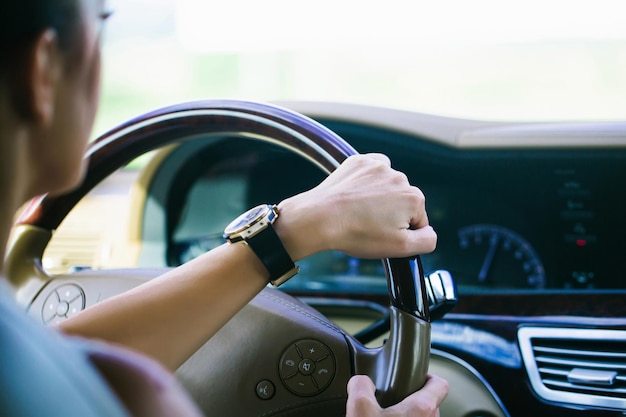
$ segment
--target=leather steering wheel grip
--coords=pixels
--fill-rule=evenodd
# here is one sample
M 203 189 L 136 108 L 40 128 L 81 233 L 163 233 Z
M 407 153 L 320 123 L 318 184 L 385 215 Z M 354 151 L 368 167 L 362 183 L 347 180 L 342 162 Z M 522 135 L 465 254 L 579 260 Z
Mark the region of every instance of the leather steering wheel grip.
M 371 376 L 377 389 L 377 396 L 381 405 L 385 407 L 395 404 L 424 385 L 427 371 L 430 351 L 430 322 L 429 307 L 423 270 L 419 257 L 412 258 L 388 259 L 383 260 L 387 277 L 390 300 L 390 335 L 388 341 L 380 348 L 374 351 L 362 348 L 360 344 L 352 345 L 356 353 L 356 373 L 362 373 Z
M 248 137 L 275 144 L 303 156 L 327 173 L 331 172 L 347 157 L 358 152 L 336 134 L 313 120 L 286 109 L 266 104 L 234 100 L 207 100 L 185 103 L 163 108 L 129 121 L 103 135 L 91 144 L 85 156 L 89 162 L 84 182 L 75 190 L 59 196 L 44 196 L 33 200 L 18 220 L 16 238 L 7 252 L 5 264 L 9 280 L 26 303 L 52 279 L 40 266 L 43 252 L 53 231 L 83 196 L 107 176 L 146 152 L 167 144 L 210 136 Z M 345 401 L 345 384 L 351 374 L 368 374 L 375 382 L 381 404 L 386 406 L 397 402 L 423 385 L 427 369 L 430 350 L 430 318 L 424 286 L 423 272 L 418 259 L 384 259 L 389 284 L 391 311 L 391 331 L 388 343 L 377 349 L 368 349 L 349 336 L 334 329 L 329 354 L 338 361 L 348 360 L 348 364 L 336 364 L 331 385 L 339 387 L 324 392 L 326 403 L 338 403 L 340 409 Z M 266 317 L 267 311 L 288 304 L 317 326 L 327 330 L 334 327 L 329 321 L 308 310 L 307 306 L 285 301 L 281 292 L 266 290 L 261 295 L 274 301 L 271 308 L 262 308 L 263 312 L 255 317 Z M 301 416 L 305 406 L 311 411 L 316 400 L 307 394 L 301 405 L 291 398 L 263 415 L 288 415 L 288 411 L 298 409 Z M 260 357 L 250 353 L 237 359 L 230 357 L 227 370 L 235 370 L 241 366 L 255 366 Z M 310 345 L 305 342 L 285 341 L 299 352 Z M 214 396 L 207 396 L 200 392 L 195 396 L 220 401 L 221 392 L 217 389 Z M 273 329 L 279 341 L 286 337 L 284 329 Z M 196 378 L 199 367 L 192 371 L 182 374 Z M 306 362 L 302 362 L 300 370 L 306 373 Z M 327 368 L 319 366 L 320 378 Z M 277 350 L 290 348 L 283 346 L 274 346 Z M 304 328 L 311 324 L 295 323 Z M 227 379 L 230 371 L 226 371 L 222 376 Z M 210 384 L 221 384 L 218 379 Z M 245 339 L 237 339 L 246 344 Z

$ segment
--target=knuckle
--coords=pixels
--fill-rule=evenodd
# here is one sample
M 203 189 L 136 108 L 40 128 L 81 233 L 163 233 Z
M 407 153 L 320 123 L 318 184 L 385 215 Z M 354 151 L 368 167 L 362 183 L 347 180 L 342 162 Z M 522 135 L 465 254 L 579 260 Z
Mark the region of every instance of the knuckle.
M 426 197 L 425 196 L 421 189 L 415 186 L 413 186 L 412 189 L 413 189 L 413 193 L 416 199 L 420 201 L 420 204 L 425 204 Z
M 409 184 L 409 180 L 407 176 L 407 175 L 402 172 L 398 171 L 394 171 L 394 174 L 392 174 L 392 178 L 394 183 L 400 185 L 404 185 Z

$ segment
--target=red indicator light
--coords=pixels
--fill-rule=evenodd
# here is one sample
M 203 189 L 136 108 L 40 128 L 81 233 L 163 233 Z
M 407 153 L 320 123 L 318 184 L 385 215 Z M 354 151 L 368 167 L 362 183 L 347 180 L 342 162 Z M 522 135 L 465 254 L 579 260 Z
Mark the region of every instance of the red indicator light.
M 587 241 L 584 239 L 577 239 L 576 241 L 576 245 L 580 247 L 583 247 L 587 245 Z

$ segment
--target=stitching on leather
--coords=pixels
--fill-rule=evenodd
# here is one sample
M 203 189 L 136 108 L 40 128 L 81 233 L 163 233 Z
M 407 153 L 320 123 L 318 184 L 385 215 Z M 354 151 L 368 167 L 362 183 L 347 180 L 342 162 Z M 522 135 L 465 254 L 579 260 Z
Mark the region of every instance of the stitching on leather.
M 279 298 L 262 292 L 261 295 L 279 303 L 290 308 L 295 311 L 308 317 L 316 321 L 326 327 L 342 335 L 344 334 L 342 330 L 338 327 L 311 314 L 307 312 L 300 307 L 293 303 L 283 300 Z

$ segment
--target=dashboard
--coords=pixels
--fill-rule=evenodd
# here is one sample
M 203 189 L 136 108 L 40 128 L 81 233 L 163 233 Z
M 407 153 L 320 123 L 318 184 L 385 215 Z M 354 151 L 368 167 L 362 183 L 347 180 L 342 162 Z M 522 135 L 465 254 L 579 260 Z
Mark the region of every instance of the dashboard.
M 434 253 L 422 256 L 425 270 L 447 269 L 453 274 L 461 293 L 542 290 L 607 290 L 624 288 L 626 284 L 616 272 L 626 269 L 624 232 L 626 221 L 620 214 L 626 212 L 626 151 L 617 149 L 594 149 L 580 146 L 558 147 L 543 146 L 526 148 L 511 146 L 457 147 L 407 132 L 343 120 L 317 119 L 349 142 L 360 152 L 383 152 L 390 157 L 395 168 L 406 173 L 413 184 L 421 188 L 426 196 L 429 219 L 438 234 L 438 247 Z M 161 204 L 166 220 L 166 263 L 170 266 L 178 265 L 222 243 L 222 226 L 248 208 L 260 203 L 274 202 L 317 185 L 326 175 L 304 158 L 263 142 L 241 138 L 211 136 L 205 140 L 183 143 L 168 155 L 159 169 L 169 173 L 167 183 L 161 184 L 156 174 L 150 188 Z M 303 291 L 387 293 L 384 271 L 380 261 L 354 258 L 335 252 L 319 254 L 300 262 L 302 279 L 290 281 L 286 288 Z M 155 224 L 154 213 L 146 209 L 143 224 Z

